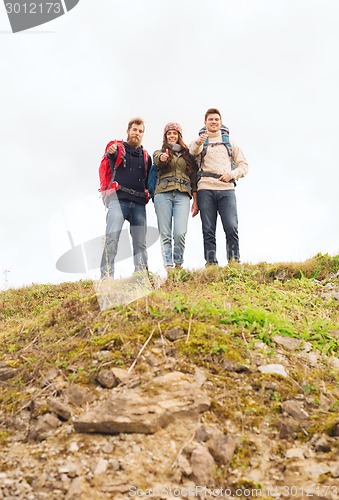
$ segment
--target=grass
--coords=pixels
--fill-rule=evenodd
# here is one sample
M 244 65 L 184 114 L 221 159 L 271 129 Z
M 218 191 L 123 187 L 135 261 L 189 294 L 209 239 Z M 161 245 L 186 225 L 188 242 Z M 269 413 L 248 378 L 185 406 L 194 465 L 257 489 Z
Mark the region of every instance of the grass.
M 339 302 L 324 294 L 324 286 L 329 282 L 339 289 L 339 256 L 319 255 L 302 263 L 250 264 L 237 264 L 194 271 L 178 270 L 173 272 L 159 290 L 129 304 L 101 312 L 91 280 L 57 285 L 34 285 L 20 289 L 11 289 L 0 293 L 0 366 L 17 368 L 15 378 L 0 382 L 0 404 L 5 414 L 14 414 L 32 398 L 28 388 L 39 385 L 48 369 L 55 368 L 71 383 L 94 384 L 96 373 L 101 366 L 129 368 L 153 330 L 154 334 L 147 349 L 151 349 L 167 329 L 180 325 L 186 335 L 173 343 L 178 369 L 192 373 L 197 365 L 206 369 L 215 397 L 209 419 L 222 422 L 236 417 L 242 429 L 261 426 L 264 420 L 273 429 L 277 429 L 282 402 L 302 392 L 316 411 L 322 393 L 330 400 L 330 417 L 339 415 L 339 371 L 322 362 L 329 356 L 339 357 Z M 290 379 L 285 379 L 272 375 L 264 375 L 253 369 L 253 362 L 260 358 L 262 363 L 274 362 L 281 351 L 289 364 Z M 301 340 L 300 350 L 289 352 L 276 345 L 273 339 L 276 334 Z M 319 356 L 319 364 L 311 370 L 301 354 L 306 341 Z M 224 370 L 226 361 L 250 368 L 248 374 Z M 145 371 L 145 365 L 137 362 L 135 370 Z M 265 389 L 268 382 L 279 385 L 272 390 Z M 315 417 L 314 433 L 320 427 Z M 0 437 L 3 441 L 7 435 L 5 431 Z

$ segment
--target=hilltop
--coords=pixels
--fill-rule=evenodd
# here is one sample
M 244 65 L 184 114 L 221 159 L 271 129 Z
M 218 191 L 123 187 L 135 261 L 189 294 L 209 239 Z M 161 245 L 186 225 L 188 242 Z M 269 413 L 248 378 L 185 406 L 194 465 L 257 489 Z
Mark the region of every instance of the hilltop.
M 320 254 L 302 263 L 238 264 L 193 271 L 175 269 L 158 289 L 130 303 L 101 311 L 93 283 L 89 281 L 56 285 L 37 285 L 0 292 L 0 498 L 41 499 L 124 499 L 143 496 L 155 498 L 228 496 L 272 498 L 279 496 L 339 499 L 339 258 Z

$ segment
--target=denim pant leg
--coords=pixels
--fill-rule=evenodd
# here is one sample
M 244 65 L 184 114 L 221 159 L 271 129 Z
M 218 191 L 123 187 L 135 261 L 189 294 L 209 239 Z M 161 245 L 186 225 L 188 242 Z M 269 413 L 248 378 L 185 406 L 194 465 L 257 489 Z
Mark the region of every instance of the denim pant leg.
M 129 202 L 130 206 L 129 214 L 128 219 L 130 223 L 130 233 L 132 238 L 133 252 L 134 265 L 135 271 L 143 270 L 148 269 L 148 261 L 146 245 L 146 234 L 147 230 L 146 217 L 146 209 L 145 205 L 138 203 L 133 202 Z
M 118 248 L 118 243 L 125 218 L 122 207 L 118 199 L 116 197 L 108 204 L 108 211 L 106 217 L 106 228 L 105 243 L 101 263 L 101 276 L 102 278 L 106 276 L 114 277 L 114 263 Z
M 173 266 L 172 235 L 172 226 L 173 204 L 173 192 L 166 192 L 164 193 L 160 193 L 155 195 L 154 200 L 154 205 L 156 213 L 158 226 L 160 237 L 161 248 L 164 266 Z
M 226 238 L 226 248 L 228 261 L 233 260 L 240 261 L 238 227 L 237 205 L 235 191 L 233 190 L 228 190 L 226 191 L 219 191 L 218 202 L 218 208 Z
M 183 258 L 185 247 L 185 238 L 187 230 L 188 221 L 190 206 L 190 198 L 187 193 L 183 193 L 179 191 L 173 191 L 173 198 L 174 202 L 173 207 L 173 236 L 174 246 L 173 250 L 174 264 L 183 265 Z
M 202 225 L 204 248 L 204 256 L 207 263 L 217 263 L 216 250 L 216 234 L 217 212 L 217 202 L 216 191 L 212 190 L 204 190 L 198 190 L 198 203 Z

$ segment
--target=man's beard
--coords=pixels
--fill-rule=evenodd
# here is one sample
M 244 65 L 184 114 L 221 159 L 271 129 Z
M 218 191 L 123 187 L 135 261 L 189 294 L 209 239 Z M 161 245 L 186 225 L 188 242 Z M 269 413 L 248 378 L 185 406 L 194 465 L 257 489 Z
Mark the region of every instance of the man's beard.
M 141 145 L 141 139 L 138 137 L 132 137 L 128 136 L 127 141 L 127 143 L 131 146 L 136 149 L 140 147 Z

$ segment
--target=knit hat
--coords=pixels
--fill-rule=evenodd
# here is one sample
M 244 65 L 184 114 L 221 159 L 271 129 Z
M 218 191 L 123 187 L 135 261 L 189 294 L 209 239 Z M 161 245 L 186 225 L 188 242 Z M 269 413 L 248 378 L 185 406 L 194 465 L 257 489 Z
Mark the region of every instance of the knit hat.
M 164 130 L 164 134 L 165 134 L 170 130 L 174 130 L 181 134 L 182 136 L 182 131 L 181 127 L 178 123 L 174 122 L 170 122 L 166 124 Z

